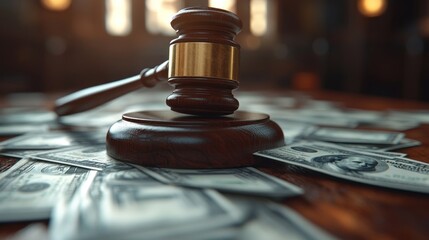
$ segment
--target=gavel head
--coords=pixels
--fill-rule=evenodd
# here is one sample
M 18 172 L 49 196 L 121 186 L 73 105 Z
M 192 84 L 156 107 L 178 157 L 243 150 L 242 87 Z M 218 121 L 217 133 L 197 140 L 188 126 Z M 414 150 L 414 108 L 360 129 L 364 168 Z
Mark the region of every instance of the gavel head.
M 171 22 L 172 27 L 176 30 L 178 36 L 170 42 L 168 83 L 176 88 L 167 99 L 167 103 L 173 111 L 196 115 L 225 115 L 233 113 L 239 107 L 239 102 L 234 98 L 232 91 L 238 87 L 239 57 L 240 46 L 234 39 L 241 29 L 242 24 L 237 15 L 220 9 L 192 7 L 183 9 L 174 16 Z

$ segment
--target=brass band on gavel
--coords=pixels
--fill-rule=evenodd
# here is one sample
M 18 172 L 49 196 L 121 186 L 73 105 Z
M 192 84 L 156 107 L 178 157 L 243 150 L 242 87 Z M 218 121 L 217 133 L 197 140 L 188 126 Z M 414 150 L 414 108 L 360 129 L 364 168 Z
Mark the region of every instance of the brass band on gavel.
M 170 45 L 169 60 L 169 78 L 176 77 L 210 77 L 238 81 L 239 57 L 239 49 L 236 47 L 224 44 L 204 42 L 181 42 Z

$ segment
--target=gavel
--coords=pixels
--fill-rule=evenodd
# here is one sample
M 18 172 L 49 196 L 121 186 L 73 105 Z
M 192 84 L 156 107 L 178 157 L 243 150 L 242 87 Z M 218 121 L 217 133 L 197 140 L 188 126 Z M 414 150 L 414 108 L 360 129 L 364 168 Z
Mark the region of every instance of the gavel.
M 233 96 L 232 91 L 238 87 L 239 57 L 240 46 L 234 39 L 241 29 L 242 23 L 238 16 L 230 12 L 219 9 L 191 7 L 180 10 L 172 19 L 171 24 L 176 31 L 178 36 L 170 42 L 169 60 L 153 68 L 145 68 L 139 75 L 98 86 L 87 88 L 58 99 L 55 104 L 55 111 L 58 116 L 62 116 L 81 112 L 98 106 L 125 94 L 143 87 L 153 87 L 160 81 L 168 80 L 169 84 L 175 88 L 172 94 L 167 98 L 166 103 L 174 112 L 196 115 L 221 116 L 231 114 L 238 109 L 239 103 Z
M 237 111 L 239 104 L 231 92 L 238 87 L 239 45 L 234 39 L 243 26 L 237 15 L 220 9 L 191 7 L 181 10 L 173 17 L 171 24 L 179 36 L 170 42 L 169 60 L 156 67 L 143 70 L 140 75 L 103 85 L 82 90 L 57 100 L 55 112 L 60 116 L 85 111 L 143 86 L 153 87 L 157 82 L 167 80 L 175 89 L 166 101 L 172 111 L 145 111 L 126 113 L 122 115 L 122 119 L 114 123 L 109 129 L 106 136 L 106 151 L 109 156 L 115 159 L 145 166 L 176 168 L 223 168 L 249 166 L 255 163 L 253 152 L 284 145 L 283 133 L 279 126 L 265 114 Z

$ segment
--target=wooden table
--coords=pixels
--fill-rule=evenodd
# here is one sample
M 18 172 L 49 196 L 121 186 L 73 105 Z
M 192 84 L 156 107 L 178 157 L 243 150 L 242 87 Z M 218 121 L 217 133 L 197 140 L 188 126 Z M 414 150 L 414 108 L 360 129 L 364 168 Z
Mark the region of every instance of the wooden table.
M 261 159 L 261 164 L 257 167 L 265 172 L 288 181 L 302 187 L 305 191 L 304 196 L 284 200 L 282 203 L 296 210 L 306 218 L 331 234 L 341 239 L 429 239 L 429 195 L 382 188 L 346 181 L 307 170 L 303 168 Z M 347 107 L 371 110 L 402 109 L 429 109 L 429 103 L 388 99 L 340 93 L 324 92 L 309 93 L 313 98 L 341 102 Z M 421 146 L 404 149 L 398 151 L 407 153 L 409 158 L 429 163 L 429 125 L 422 125 L 418 128 L 405 131 L 406 137 L 421 141 Z M 21 223 L 12 223 L 0 224 L 0 239 L 17 231 L 30 224 L 28 221 Z M 0 158 L 3 162 L 8 158 Z

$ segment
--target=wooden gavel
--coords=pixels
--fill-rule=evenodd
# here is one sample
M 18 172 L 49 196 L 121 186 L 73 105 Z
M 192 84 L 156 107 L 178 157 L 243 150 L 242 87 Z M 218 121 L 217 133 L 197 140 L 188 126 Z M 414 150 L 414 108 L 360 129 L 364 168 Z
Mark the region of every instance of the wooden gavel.
M 239 57 L 240 46 L 234 39 L 242 27 L 241 20 L 234 14 L 220 9 L 210 8 L 192 8 L 184 8 L 174 16 L 171 22 L 172 27 L 176 30 L 178 36 L 170 42 L 169 60 L 153 68 L 144 69 L 139 75 L 109 83 L 84 89 L 61 98 L 56 101 L 55 112 L 60 116 L 76 113 L 91 109 L 125 94 L 143 87 L 154 87 L 157 82 L 167 80 L 175 88 L 172 94 L 167 98 L 166 103 L 175 112 L 197 115 L 217 116 L 231 114 L 238 109 L 239 103 L 233 96 L 232 91 L 238 87 Z
M 241 20 L 234 14 L 220 9 L 192 7 L 181 10 L 173 17 L 171 24 L 178 36 L 170 42 L 169 60 L 151 69 L 144 69 L 140 75 L 80 91 L 59 99 L 56 103 L 56 111 L 59 116 L 75 113 L 92 108 L 143 86 L 151 87 L 160 81 L 167 80 L 175 89 L 166 101 L 173 111 L 167 110 L 140 111 L 124 113 L 121 119 L 112 124 L 106 134 L 106 154 L 115 159 L 140 165 L 173 168 L 225 168 L 255 165 L 254 152 L 284 145 L 282 129 L 265 114 L 242 111 L 237 111 L 239 103 L 231 92 L 238 87 L 239 44 L 233 40 L 240 30 L 242 25 Z

